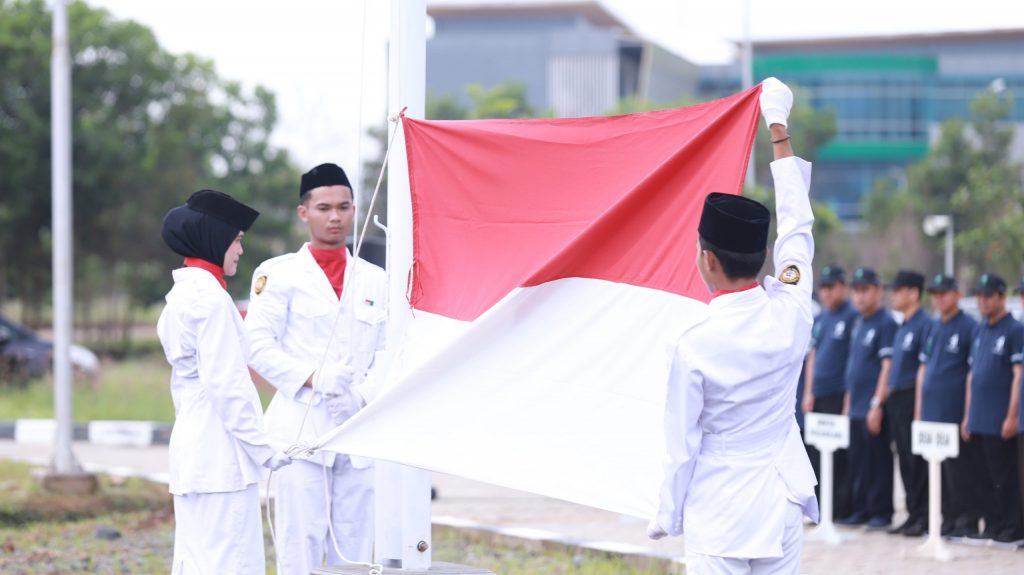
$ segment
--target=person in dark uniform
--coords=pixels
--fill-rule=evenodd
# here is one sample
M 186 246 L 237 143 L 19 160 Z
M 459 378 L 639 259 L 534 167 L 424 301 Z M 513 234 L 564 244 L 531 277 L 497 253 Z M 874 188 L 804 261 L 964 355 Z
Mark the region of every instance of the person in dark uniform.
M 966 398 L 965 415 L 961 430 L 963 439 L 976 444 L 984 464 L 975 471 L 980 485 L 978 493 L 981 497 L 976 503 L 985 521 L 985 530 L 975 537 L 1004 543 L 1021 542 L 1024 538 L 1018 489 L 1017 438 L 1019 393 L 1024 355 L 1024 327 L 1006 311 L 1006 283 L 1001 277 L 990 273 L 980 275 L 976 291 L 978 307 L 983 319 L 972 342 L 971 367 Z
M 892 363 L 886 390 L 880 395 L 884 402 L 884 415 L 897 450 L 900 474 L 904 485 L 908 517 L 904 523 L 890 530 L 889 534 L 901 534 L 914 537 L 927 533 L 928 511 L 927 466 L 923 458 L 912 453 L 911 430 L 915 408 L 915 390 L 922 346 L 925 336 L 933 320 L 921 307 L 921 298 L 924 287 L 924 276 L 916 271 L 900 270 L 888 286 L 891 290 L 890 306 L 903 315 L 903 320 L 896 333 L 894 340 Z M 880 420 L 883 416 L 882 410 L 875 410 L 872 415 Z
M 844 269 L 836 265 L 822 267 L 817 288 L 822 310 L 816 318 L 812 329 L 811 348 L 805 363 L 802 411 L 840 415 L 843 411 L 845 391 L 845 372 L 850 349 L 850 335 L 858 313 L 848 300 L 848 288 Z M 846 449 L 834 452 L 834 475 L 833 488 L 834 506 L 833 521 L 851 515 L 849 480 Z M 808 444 L 807 451 L 816 475 L 820 479 L 820 455 L 817 449 Z
M 960 424 L 963 418 L 971 343 L 978 323 L 961 310 L 959 304 L 961 295 L 957 281 L 952 275 L 936 274 L 928 285 L 932 305 L 938 316 L 926 334 L 920 357 L 921 364 L 919 368 L 914 419 L 920 421 Z M 978 532 L 979 515 L 964 503 L 979 498 L 972 492 L 977 482 L 972 481 L 974 471 L 979 464 L 973 444 L 964 442 L 961 438 L 958 458 L 947 459 L 942 462 L 942 520 L 941 535 L 962 537 Z
M 882 305 L 882 291 L 878 275 L 872 268 L 861 267 L 855 271 L 852 282 L 854 306 L 860 314 L 854 324 L 845 376 L 847 390 L 844 411 L 850 418 L 850 446 L 848 452 L 852 499 L 852 514 L 836 522 L 842 525 L 865 525 L 870 529 L 881 529 L 890 527 L 893 511 L 893 462 L 888 425 L 882 412 L 885 390 L 892 361 L 893 341 L 898 326 L 889 312 Z

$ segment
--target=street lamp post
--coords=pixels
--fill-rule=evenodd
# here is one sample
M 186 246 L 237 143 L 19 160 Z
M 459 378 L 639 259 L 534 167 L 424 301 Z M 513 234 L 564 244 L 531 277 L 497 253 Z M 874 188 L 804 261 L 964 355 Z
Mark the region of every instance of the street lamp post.
M 924 218 L 922 227 L 925 234 L 929 236 L 934 236 L 945 231 L 945 274 L 952 276 L 954 272 L 954 249 L 953 245 L 954 237 L 954 224 L 952 215 L 929 215 Z

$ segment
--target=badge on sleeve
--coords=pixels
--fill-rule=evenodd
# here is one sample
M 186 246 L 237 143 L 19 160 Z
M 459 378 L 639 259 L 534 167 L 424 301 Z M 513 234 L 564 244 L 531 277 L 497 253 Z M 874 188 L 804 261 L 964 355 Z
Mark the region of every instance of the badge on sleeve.
M 256 295 L 260 295 L 264 289 L 266 285 L 267 281 L 267 275 L 260 275 L 255 281 L 253 290 Z
M 790 265 L 783 270 L 778 279 L 783 283 L 791 285 L 795 285 L 800 281 L 801 275 L 799 269 L 794 265 Z

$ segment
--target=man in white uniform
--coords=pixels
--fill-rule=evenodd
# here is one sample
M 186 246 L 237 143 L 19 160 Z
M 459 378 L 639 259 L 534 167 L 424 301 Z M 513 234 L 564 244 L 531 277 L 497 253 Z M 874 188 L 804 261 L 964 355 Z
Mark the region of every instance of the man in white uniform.
M 345 247 L 345 239 L 351 230 L 355 211 L 352 188 L 343 170 L 335 164 L 323 164 L 302 175 L 298 216 L 309 228 L 310 240 L 297 251 L 263 262 L 254 273 L 250 302 L 245 322 L 252 344 L 249 365 L 278 390 L 265 415 L 269 435 L 284 446 L 309 441 L 341 424 L 365 404 L 367 375 L 374 365 L 375 353 L 384 346 L 387 288 L 385 271 L 362 259 L 354 260 Z M 347 560 L 368 562 L 372 557 L 373 515 L 373 469 L 369 460 L 322 452 L 309 461 L 298 461 L 273 477 L 277 487 L 275 522 L 280 570 L 283 575 L 306 575 L 323 564 L 325 553 L 328 565 L 344 564 L 334 546 L 331 530 L 342 554 Z
M 650 538 L 686 533 L 687 573 L 799 573 L 803 514 L 818 520 L 818 507 L 813 488 L 816 482 L 795 421 L 793 400 L 813 321 L 811 305 L 813 240 L 811 233 L 813 218 L 809 202 L 810 164 L 793 156 L 786 125 L 793 98 L 788 87 L 771 77 L 762 83 L 761 110 L 770 130 L 775 160 L 771 165 L 775 183 L 778 237 L 774 249 L 775 276 L 766 276 L 763 287 L 755 280 L 765 260 L 770 213 L 763 205 L 739 196 L 712 194 L 706 200 L 699 227 L 698 270 L 714 296 L 701 320 L 677 341 L 668 389 L 665 418 L 668 459 L 658 512 L 648 528 Z

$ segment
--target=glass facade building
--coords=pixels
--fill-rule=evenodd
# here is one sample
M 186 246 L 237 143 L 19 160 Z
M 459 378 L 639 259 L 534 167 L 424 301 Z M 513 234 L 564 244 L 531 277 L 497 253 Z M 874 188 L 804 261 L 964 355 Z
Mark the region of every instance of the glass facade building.
M 775 76 L 805 91 L 814 107 L 834 111 L 838 124 L 835 138 L 818 151 L 814 177 L 816 195 L 834 208 L 846 220 L 860 217 L 861 199 L 880 178 L 890 178 L 901 184 L 906 166 L 921 160 L 937 135 L 942 122 L 953 117 L 969 118 L 969 104 L 982 90 L 1005 90 L 1016 96 L 1011 118 L 1019 127 L 1014 151 L 1018 158 L 1024 154 L 1024 30 L 902 36 L 766 42 L 754 43 L 754 78 Z M 705 68 L 700 84 L 700 96 L 708 98 L 735 92 L 739 87 L 737 66 Z

